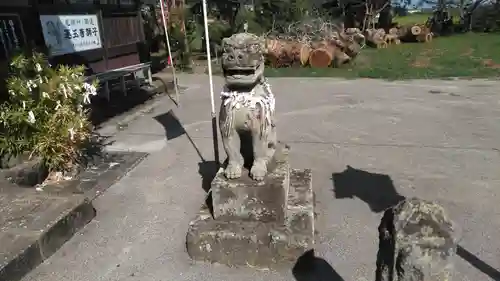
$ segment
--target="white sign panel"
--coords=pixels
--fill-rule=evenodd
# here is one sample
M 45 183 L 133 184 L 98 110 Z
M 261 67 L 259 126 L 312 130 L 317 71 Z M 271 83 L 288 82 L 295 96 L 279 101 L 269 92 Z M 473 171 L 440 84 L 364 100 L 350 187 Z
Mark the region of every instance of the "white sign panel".
M 40 15 L 40 20 L 42 27 L 45 43 L 48 48 L 49 48 L 51 56 L 61 55 L 89 50 L 102 48 L 102 45 L 99 28 L 98 19 L 96 15 Z

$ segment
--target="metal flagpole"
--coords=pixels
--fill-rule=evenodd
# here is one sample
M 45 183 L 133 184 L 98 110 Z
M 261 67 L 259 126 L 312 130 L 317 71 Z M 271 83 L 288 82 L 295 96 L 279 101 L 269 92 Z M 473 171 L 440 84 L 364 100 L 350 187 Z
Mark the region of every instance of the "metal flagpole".
M 217 166 L 220 166 L 219 155 L 218 139 L 217 122 L 214 99 L 214 91 L 212 73 L 212 71 L 210 45 L 208 26 L 207 4 L 207 0 L 202 0 L 203 8 L 203 12 L 205 35 L 206 51 L 208 66 L 209 84 L 210 88 L 211 106 L 212 130 L 213 135 L 214 157 Z
M 173 78 L 176 97 L 176 104 L 178 108 L 180 105 L 178 87 L 176 75 L 175 65 L 174 65 L 171 51 L 171 47 L 168 34 L 166 18 L 165 17 L 164 4 L 164 0 L 158 0 L 160 1 L 160 5 L 162 16 L 163 23 L 165 34 L 168 52 L 168 58 L 169 62 L 168 62 L 172 68 Z

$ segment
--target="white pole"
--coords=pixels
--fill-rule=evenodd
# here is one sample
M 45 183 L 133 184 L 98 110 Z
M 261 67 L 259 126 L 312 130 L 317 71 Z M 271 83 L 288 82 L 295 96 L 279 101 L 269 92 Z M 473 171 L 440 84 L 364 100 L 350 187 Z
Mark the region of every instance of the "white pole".
M 173 62 L 170 43 L 168 34 L 166 18 L 165 17 L 164 4 L 164 0 L 158 0 L 160 1 L 160 5 L 162 16 L 162 18 L 165 34 L 167 44 L 168 58 L 168 62 L 170 65 L 172 69 L 176 99 L 177 106 L 178 108 L 180 104 L 179 97 L 178 86 L 177 82 L 175 66 Z
M 215 110 L 214 95 L 213 84 L 212 73 L 211 56 L 209 39 L 208 22 L 207 8 L 207 4 L 206 0 L 202 0 L 203 6 L 203 10 L 204 24 L 205 34 L 206 48 L 208 67 L 209 83 L 210 87 L 211 105 L 211 109 L 212 117 L 214 117 L 216 113 Z
M 214 158 L 217 166 L 220 165 L 219 157 L 218 142 L 218 134 L 217 127 L 215 106 L 214 97 L 213 81 L 212 74 L 212 70 L 209 33 L 208 29 L 207 0 L 202 0 L 203 8 L 204 27 L 205 31 L 206 53 L 207 57 L 208 69 L 209 80 L 211 103 L 212 130 L 213 136 L 214 154 Z

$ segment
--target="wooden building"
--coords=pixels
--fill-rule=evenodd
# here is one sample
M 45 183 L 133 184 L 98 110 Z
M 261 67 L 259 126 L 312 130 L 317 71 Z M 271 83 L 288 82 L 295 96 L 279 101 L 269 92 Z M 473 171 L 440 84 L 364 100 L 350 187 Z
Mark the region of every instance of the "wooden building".
M 149 61 L 149 50 L 145 46 L 144 30 L 141 18 L 141 5 L 148 1 L 154 4 L 154 0 L 41 0 L 1 0 L 0 5 L 0 77 L 5 77 L 9 58 L 17 48 L 37 48 L 45 51 L 49 56 L 52 64 L 65 64 L 70 65 L 83 64 L 87 67 L 89 74 L 96 74 Z

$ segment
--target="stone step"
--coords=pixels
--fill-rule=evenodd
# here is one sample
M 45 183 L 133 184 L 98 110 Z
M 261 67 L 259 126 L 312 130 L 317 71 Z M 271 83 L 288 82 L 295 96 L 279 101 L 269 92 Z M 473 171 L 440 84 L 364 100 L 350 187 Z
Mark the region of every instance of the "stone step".
M 289 187 L 290 168 L 289 164 L 287 161 L 279 163 L 273 171 L 267 175 L 264 181 L 258 182 L 251 179 L 247 170 L 244 170 L 241 177 L 237 179 L 226 179 L 222 168 L 212 182 L 211 189 L 212 196 L 213 214 L 215 219 L 227 221 L 238 220 L 243 220 L 265 222 L 283 222 L 286 215 L 286 203 L 288 195 Z
M 290 175 L 290 189 L 288 195 L 285 225 L 288 228 L 292 229 L 297 228 L 297 231 L 304 231 L 307 233 L 314 233 L 314 199 L 312 187 L 312 172 L 308 169 L 302 170 L 292 169 Z
M 243 220 L 226 220 L 214 219 L 208 207 L 204 206 L 195 219 L 191 222 L 187 235 L 187 251 L 190 257 L 194 260 L 225 264 L 231 266 L 236 265 L 272 268 L 284 263 L 287 264 L 295 262 L 304 253 L 312 248 L 314 243 L 314 205 L 312 185 L 312 177 L 310 169 L 300 170 L 290 169 L 290 191 L 287 196 L 286 211 L 286 216 L 283 222 L 274 221 L 270 222 Z

